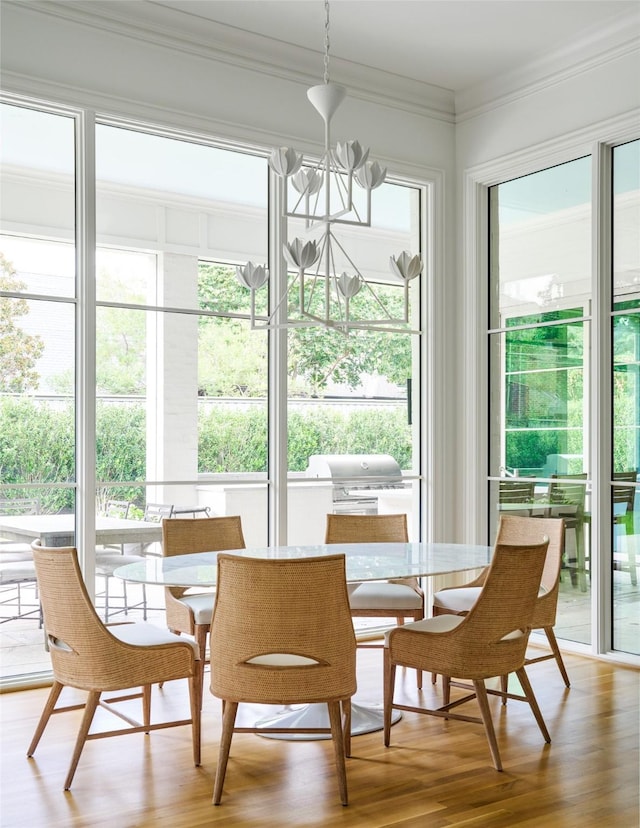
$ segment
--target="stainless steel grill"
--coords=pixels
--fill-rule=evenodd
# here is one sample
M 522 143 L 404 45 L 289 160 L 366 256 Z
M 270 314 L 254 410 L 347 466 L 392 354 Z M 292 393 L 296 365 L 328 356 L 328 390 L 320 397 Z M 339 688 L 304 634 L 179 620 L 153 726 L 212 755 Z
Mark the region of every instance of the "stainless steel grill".
M 399 463 L 391 456 L 383 454 L 346 454 L 342 455 L 313 455 L 309 457 L 306 476 L 328 480 L 333 483 L 333 513 L 378 514 L 378 499 L 372 493 L 376 491 L 405 488 Z

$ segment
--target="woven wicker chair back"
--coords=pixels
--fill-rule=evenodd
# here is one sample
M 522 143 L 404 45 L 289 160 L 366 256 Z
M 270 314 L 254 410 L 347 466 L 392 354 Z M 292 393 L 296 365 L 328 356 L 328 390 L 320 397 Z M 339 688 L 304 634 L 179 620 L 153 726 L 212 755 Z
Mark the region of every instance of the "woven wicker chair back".
M 532 628 L 536 629 L 555 625 L 562 559 L 564 552 L 564 543 L 565 531 L 564 520 L 560 518 L 533 518 L 521 516 L 506 516 L 502 515 L 498 529 L 497 542 L 511 544 L 537 543 L 545 536 L 549 539 L 548 549 L 541 581 L 541 593 L 536 604 Z
M 163 520 L 162 524 L 163 542 L 162 550 L 164 556 L 170 556 L 212 551 L 214 552 L 239 549 L 246 547 L 240 516 L 222 516 L 203 518 L 172 518 Z M 174 597 L 178 598 L 186 592 L 185 588 L 173 587 L 167 588 Z
M 392 645 L 394 649 L 394 660 L 414 666 L 420 665 L 423 669 L 443 675 L 476 679 L 505 675 L 521 668 L 524 664 L 526 648 L 542 575 L 548 544 L 547 538 L 537 544 L 515 545 L 497 543 L 482 591 L 475 604 L 459 625 L 451 631 L 424 637 L 418 632 L 413 635 L 403 632 Z M 525 633 L 513 635 L 517 630 Z M 395 630 L 389 637 L 392 642 Z M 422 646 L 428 648 L 421 654 Z
M 372 515 L 326 514 L 326 526 L 325 543 L 357 543 L 408 542 L 407 516 L 404 514 Z
M 331 701 L 351 698 L 356 689 L 355 656 L 356 644 L 347 593 L 344 555 L 331 555 L 302 559 L 262 559 L 220 554 L 218 558 L 217 595 L 211 628 L 211 693 L 229 701 L 280 704 Z M 313 660 L 313 664 L 282 666 L 248 664 L 249 659 L 275 654 L 289 654 Z
M 42 548 L 36 540 L 32 546 L 39 591 L 54 677 L 60 683 L 82 689 L 108 691 L 182 678 L 193 672 L 193 650 L 188 641 L 184 648 L 173 644 L 145 649 L 124 643 L 113 636 L 99 618 L 91 602 L 80 570 L 76 548 L 70 547 Z

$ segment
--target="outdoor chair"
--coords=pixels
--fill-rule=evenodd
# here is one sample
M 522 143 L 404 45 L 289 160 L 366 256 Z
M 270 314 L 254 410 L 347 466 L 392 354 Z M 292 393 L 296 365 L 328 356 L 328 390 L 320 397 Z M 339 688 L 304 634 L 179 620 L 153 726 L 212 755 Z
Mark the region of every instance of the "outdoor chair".
M 616 554 L 616 544 L 614 540 L 614 559 L 613 564 L 615 569 L 628 569 L 632 586 L 637 586 L 637 581 L 635 514 L 635 504 L 637 475 L 635 471 L 613 473 L 614 485 L 612 489 L 613 523 L 624 528 L 625 536 L 624 540 L 626 549 L 626 562 L 620 560 Z M 619 485 L 627 482 L 628 485 Z
M 560 518 L 564 519 L 565 535 L 568 530 L 574 531 L 575 550 L 567 558 L 566 564 L 569 570 L 572 586 L 579 586 L 582 592 L 586 592 L 586 566 L 587 560 L 585 550 L 585 506 L 587 473 L 572 475 L 551 474 L 552 481 L 549 485 L 548 500 L 548 505 L 545 511 L 545 517 Z
M 131 609 L 142 607 L 143 619 L 147 620 L 147 603 L 146 586 L 141 584 L 142 596 L 141 601 L 135 604 L 129 604 L 128 582 L 118 579 L 122 589 L 122 607 L 113 608 L 112 603 L 113 596 L 110 592 L 110 583 L 113 578 L 115 569 L 126 564 L 137 562 L 141 560 L 141 555 L 134 553 L 141 548 L 138 544 L 121 544 L 96 547 L 95 569 L 96 576 L 104 579 L 104 618 L 106 623 L 115 613 L 122 612 L 127 616 Z M 110 500 L 106 503 L 105 517 L 128 519 L 132 503 L 128 501 Z
M 37 619 L 42 626 L 42 615 L 37 593 L 37 584 L 32 551 L 30 542 L 5 540 L 0 537 L 0 606 L 9 608 L 9 614 L 1 616 L 0 623 L 26 618 Z M 40 501 L 36 498 L 0 498 L 0 514 L 14 516 L 40 515 Z M 34 596 L 26 600 L 23 593 L 23 587 L 29 587 Z

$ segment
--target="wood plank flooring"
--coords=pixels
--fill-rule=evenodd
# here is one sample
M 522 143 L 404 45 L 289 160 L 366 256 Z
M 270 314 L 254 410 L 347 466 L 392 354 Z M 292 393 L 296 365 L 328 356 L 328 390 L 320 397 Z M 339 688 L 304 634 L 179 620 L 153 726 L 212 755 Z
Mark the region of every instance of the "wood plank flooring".
M 499 773 L 493 768 L 482 726 L 407 713 L 392 729 L 392 746 L 384 749 L 381 731 L 355 737 L 347 765 L 350 805 L 340 806 L 330 741 L 282 741 L 241 733 L 234 737 L 221 806 L 211 804 L 220 728 L 219 702 L 206 691 L 203 714 L 203 765 L 193 767 L 188 727 L 98 740 L 86 744 L 70 793 L 62 790 L 80 713 L 61 714 L 52 719 L 32 760 L 26 759 L 26 750 L 48 691 L 37 689 L 0 695 L 2 735 L 0 819 L 1 828 L 147 828 L 199 828 L 203 826 L 274 828 L 297 826 L 308 828 L 436 828 L 457 826 L 467 828 L 637 828 L 639 824 L 639 671 L 567 654 L 565 660 L 573 686 L 566 690 L 552 661 L 530 666 L 528 672 L 553 740 L 546 746 L 526 704 L 510 701 L 505 709 L 496 697 L 491 701 L 505 771 Z M 358 700 L 380 701 L 382 693 L 382 651 L 358 650 Z M 172 682 L 154 693 L 154 718 L 185 715 L 187 696 L 183 682 Z M 416 698 L 415 672 L 399 673 L 400 696 Z M 425 700 L 434 692 L 425 675 Z

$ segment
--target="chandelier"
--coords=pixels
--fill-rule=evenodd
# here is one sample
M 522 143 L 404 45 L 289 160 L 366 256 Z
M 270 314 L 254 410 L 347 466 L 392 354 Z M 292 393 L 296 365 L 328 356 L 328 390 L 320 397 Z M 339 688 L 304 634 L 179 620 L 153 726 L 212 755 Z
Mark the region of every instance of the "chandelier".
M 369 160 L 369 151 L 356 140 L 338 142 L 332 149 L 330 137 L 330 121 L 346 95 L 346 88 L 329 81 L 329 1 L 325 0 L 324 82 L 307 90 L 307 97 L 324 121 L 324 152 L 318 162 L 306 162 L 302 154 L 289 147 L 276 148 L 270 153 L 269 166 L 281 182 L 281 225 L 286 228 L 281 257 L 277 259 L 276 268 L 284 268 L 283 286 L 275 294 L 275 306 L 268 315 L 257 315 L 256 310 L 256 293 L 271 279 L 267 266 L 249 262 L 236 268 L 237 281 L 251 292 L 251 328 L 258 329 L 324 326 L 348 334 L 351 329 L 409 331 L 409 283 L 422 273 L 422 259 L 406 250 L 390 257 L 391 286 L 403 289 L 402 313 L 390 312 L 384 293 L 365 277 L 347 251 L 337 232 L 340 227 L 371 227 L 371 192 L 385 182 L 387 171 L 376 161 Z M 375 314 L 363 317 L 352 309 L 352 301 L 362 291 L 369 295 L 368 309 L 375 308 Z M 288 241 L 290 223 L 304 226 L 304 236 Z

